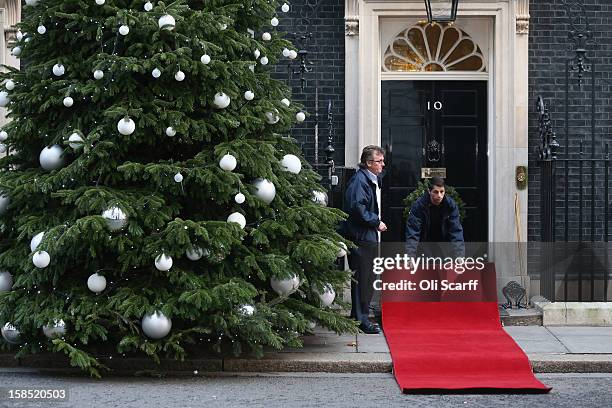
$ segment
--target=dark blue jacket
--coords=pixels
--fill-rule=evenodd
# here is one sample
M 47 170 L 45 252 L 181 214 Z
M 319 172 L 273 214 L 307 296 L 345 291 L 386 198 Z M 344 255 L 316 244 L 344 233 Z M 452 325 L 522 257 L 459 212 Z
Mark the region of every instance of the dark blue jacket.
M 430 214 L 429 207 L 432 206 L 429 193 L 427 192 L 413 203 L 406 225 L 406 247 L 408 256 L 415 256 L 419 242 L 429 242 L 429 238 Z M 450 197 L 445 195 L 441 204 L 442 208 L 441 210 L 443 219 L 441 224 L 443 241 L 457 243 L 453 248 L 456 256 L 464 256 L 465 249 L 463 244 L 464 240 L 462 226 L 460 222 L 458 206 Z
M 379 211 L 376 194 L 376 184 L 371 181 L 364 169 L 359 169 L 351 178 L 348 183 L 345 193 L 344 200 L 343 211 L 348 214 L 348 219 L 342 223 L 341 234 L 354 242 L 378 242 L 378 237 L 377 228 L 380 222 Z

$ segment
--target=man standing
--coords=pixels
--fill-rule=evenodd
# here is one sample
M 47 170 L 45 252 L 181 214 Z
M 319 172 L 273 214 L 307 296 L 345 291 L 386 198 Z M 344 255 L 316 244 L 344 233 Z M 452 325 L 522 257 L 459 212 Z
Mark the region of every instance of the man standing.
M 380 233 L 386 231 L 387 227 L 381 220 L 379 207 L 380 193 L 380 182 L 379 177 L 384 167 L 384 151 L 380 146 L 369 145 L 364 148 L 361 155 L 358 171 L 352 176 L 347 185 L 343 210 L 349 215 L 343 226 L 343 235 L 358 246 L 357 250 L 352 250 L 348 257 L 350 269 L 355 271 L 354 279 L 351 283 L 351 293 L 352 305 L 351 316 L 360 322 L 360 329 L 366 334 L 377 334 L 381 332 L 379 326 L 368 319 L 369 307 L 374 291 L 373 284 L 375 276 L 373 272 L 373 261 L 377 254 Z

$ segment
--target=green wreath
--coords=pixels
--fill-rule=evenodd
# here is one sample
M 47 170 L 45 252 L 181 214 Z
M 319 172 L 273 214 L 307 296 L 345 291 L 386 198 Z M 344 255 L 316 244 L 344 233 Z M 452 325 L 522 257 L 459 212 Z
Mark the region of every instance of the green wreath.
M 407 219 L 411 208 L 414 202 L 420 198 L 425 192 L 429 191 L 429 185 L 428 181 L 423 180 L 418 182 L 416 189 L 411 192 L 403 201 L 404 207 L 405 205 L 403 216 L 404 214 L 404 219 Z M 451 186 L 445 184 L 445 194 L 452 198 L 458 206 L 460 219 L 461 223 L 465 218 L 465 204 L 455 189 Z

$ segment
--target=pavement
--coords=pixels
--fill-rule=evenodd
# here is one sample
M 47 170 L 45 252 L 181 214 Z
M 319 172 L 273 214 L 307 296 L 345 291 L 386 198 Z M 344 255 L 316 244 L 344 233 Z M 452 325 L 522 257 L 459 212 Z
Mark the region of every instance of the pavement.
M 159 366 L 147 358 L 104 357 L 100 360 L 114 370 L 109 375 L 145 375 L 176 376 L 191 375 L 195 373 L 216 372 L 236 373 L 241 372 L 317 372 L 340 373 L 388 373 L 392 371 L 392 361 L 384 334 L 374 335 L 340 335 L 320 329 L 315 329 L 315 334 L 304 337 L 304 347 L 300 349 L 288 349 L 278 352 L 269 352 L 261 359 L 245 357 L 241 358 L 191 358 L 184 361 L 163 360 Z M 612 327 L 536 326 L 509 326 L 507 322 L 504 329 L 526 353 L 535 373 L 612 373 Z M 16 360 L 11 354 L 0 354 L 0 367 L 31 367 L 44 370 L 78 373 L 78 369 L 71 368 L 64 357 L 45 353 Z

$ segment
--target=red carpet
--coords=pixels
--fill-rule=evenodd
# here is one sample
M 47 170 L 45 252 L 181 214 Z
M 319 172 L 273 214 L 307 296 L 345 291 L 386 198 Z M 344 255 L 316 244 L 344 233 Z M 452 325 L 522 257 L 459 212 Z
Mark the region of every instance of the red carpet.
M 497 302 L 458 301 L 444 302 L 401 302 L 385 301 L 383 296 L 382 315 L 384 332 L 391 352 L 396 380 L 404 393 L 545 393 L 552 390 L 534 377 L 527 356 L 501 326 Z

